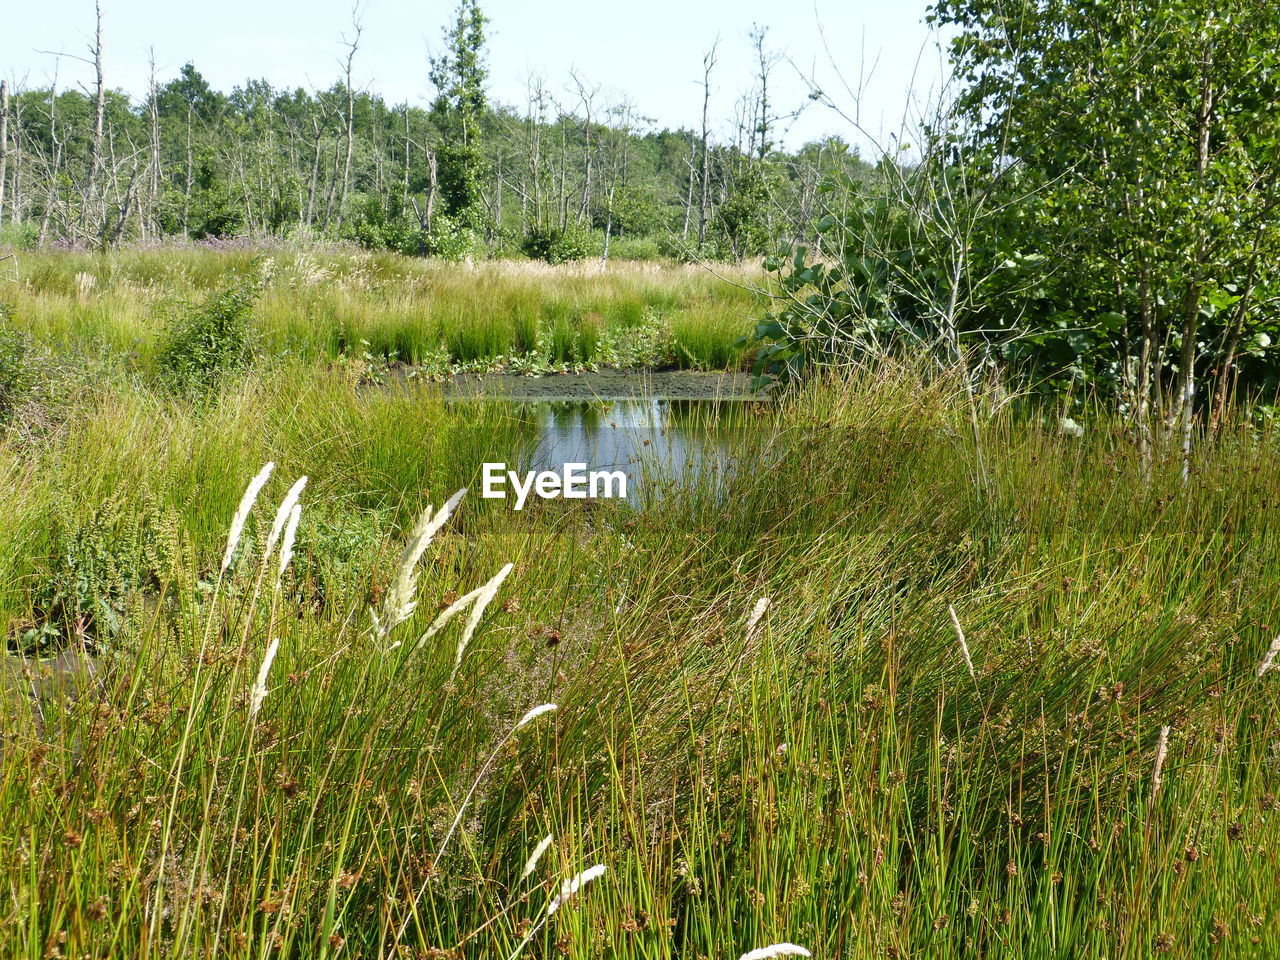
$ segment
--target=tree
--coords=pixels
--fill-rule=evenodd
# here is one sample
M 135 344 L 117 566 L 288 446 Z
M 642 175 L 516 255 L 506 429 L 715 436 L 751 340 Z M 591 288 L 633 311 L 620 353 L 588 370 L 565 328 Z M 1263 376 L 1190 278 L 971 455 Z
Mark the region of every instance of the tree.
M 430 112 L 441 136 L 438 163 L 439 190 L 445 213 L 465 226 L 476 228 L 483 226 L 484 214 L 483 192 L 486 162 L 480 139 L 481 122 L 487 107 L 485 87 L 487 72 L 484 56 L 485 28 L 488 21 L 480 9 L 478 0 L 460 0 L 453 26 L 444 30 L 445 50 L 431 59 L 429 77 L 437 92 Z
M 1201 378 L 1215 377 L 1214 411 L 1219 411 L 1236 376 L 1241 342 L 1260 344 L 1275 330 L 1276 261 L 1280 254 L 1280 53 L 1280 20 L 1268 6 L 1248 0 L 1132 0 L 1124 3 L 1016 2 L 1001 0 L 942 0 L 935 9 L 939 21 L 960 29 L 951 52 L 967 89 L 958 105 L 968 121 L 968 144 L 985 149 L 992 164 L 1019 164 L 1041 186 L 1036 203 L 1011 210 L 1028 242 L 1063 249 L 1065 266 L 1048 286 L 1041 310 L 1070 318 L 1090 352 L 1086 366 L 1107 369 L 1144 432 L 1152 410 L 1178 432 L 1186 470 Z

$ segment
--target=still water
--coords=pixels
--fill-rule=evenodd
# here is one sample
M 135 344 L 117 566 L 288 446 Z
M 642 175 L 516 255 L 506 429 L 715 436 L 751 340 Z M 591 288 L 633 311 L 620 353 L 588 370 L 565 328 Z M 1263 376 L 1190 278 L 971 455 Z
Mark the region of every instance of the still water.
M 521 415 L 536 424 L 536 439 L 522 452 L 518 462 L 523 470 L 561 470 L 565 463 L 585 463 L 587 470 L 621 470 L 627 475 L 628 503 L 637 507 L 648 501 L 659 499 L 675 485 L 706 485 L 719 490 L 732 472 L 734 440 L 743 434 L 751 404 L 734 400 L 691 400 L 654 398 L 598 401 L 545 401 L 517 403 Z

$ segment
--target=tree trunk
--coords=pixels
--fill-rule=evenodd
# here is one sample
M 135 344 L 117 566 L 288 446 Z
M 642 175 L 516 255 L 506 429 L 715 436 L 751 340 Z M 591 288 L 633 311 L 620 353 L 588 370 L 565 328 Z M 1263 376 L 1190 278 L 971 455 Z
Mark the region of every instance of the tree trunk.
M 702 113 L 701 142 L 700 199 L 698 234 L 698 242 L 700 247 L 704 244 L 709 215 L 710 167 L 709 132 L 709 122 L 710 74 L 716 63 L 716 52 L 718 41 L 704 58 L 703 104 Z
M 184 236 L 190 237 L 190 209 L 194 180 L 193 144 L 192 140 L 193 132 L 193 105 L 188 104 L 186 127 L 186 165 L 182 227 Z
M 4 221 L 4 208 L 7 178 L 8 162 L 8 153 L 9 95 L 7 82 L 0 78 L 0 226 Z
M 106 219 L 106 187 L 98 182 L 102 166 L 105 110 L 105 86 L 103 52 L 102 16 L 101 1 L 95 3 L 96 27 L 94 50 L 95 82 L 95 123 L 91 150 L 88 191 L 89 205 L 97 207 L 101 196 L 101 210 L 92 210 L 100 219 L 104 228 Z M 93 224 L 86 224 L 91 230 Z M 84 214 L 88 215 L 90 211 L 86 210 Z

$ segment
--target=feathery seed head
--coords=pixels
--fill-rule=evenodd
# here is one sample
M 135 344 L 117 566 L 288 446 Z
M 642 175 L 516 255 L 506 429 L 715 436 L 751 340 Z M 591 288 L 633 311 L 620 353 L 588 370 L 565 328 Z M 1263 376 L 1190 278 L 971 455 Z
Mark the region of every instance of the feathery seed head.
M 300 504 L 295 504 L 290 513 L 288 522 L 285 528 L 281 547 L 277 583 L 281 580 L 292 558 L 297 529 L 301 510 Z
M 296 481 L 287 493 L 278 509 L 268 536 L 263 556 L 264 562 L 272 553 L 288 521 L 294 507 L 298 502 L 300 496 L 308 481 L 308 477 L 304 475 Z
M 514 729 L 518 730 L 535 719 L 545 714 L 557 710 L 557 704 L 552 703 L 548 703 L 536 707 L 529 710 L 516 725 Z
M 275 466 L 274 462 L 268 462 L 256 476 L 248 484 L 231 522 L 225 551 L 221 566 L 221 573 L 225 574 L 231 563 L 233 555 L 242 533 L 246 521 L 259 493 L 266 482 Z
M 552 914 L 587 884 L 603 875 L 606 871 L 606 865 L 599 864 L 589 868 L 563 883 L 560 892 L 551 902 L 548 908 L 548 915 Z
M 975 671 L 963 630 L 953 606 L 949 604 L 948 611 L 953 627 L 956 633 L 962 654 L 969 673 L 972 678 L 976 679 Z
M 755 949 L 741 955 L 740 960 L 772 960 L 776 958 L 790 956 L 811 957 L 811 953 L 803 947 L 790 943 L 783 942 Z
M 493 599 L 501 585 L 514 567 L 513 563 L 508 563 L 487 583 L 479 591 L 476 597 L 456 650 L 453 678 L 460 667 L 465 652 L 483 616 L 486 609 Z
M 746 627 L 745 636 L 746 642 L 749 644 L 753 641 L 757 633 L 761 620 L 771 604 L 770 598 L 766 597 L 761 597 L 756 601 Z
M 381 617 L 375 617 L 375 632 L 380 638 L 385 636 L 395 627 L 409 618 L 417 607 L 414 598 L 417 585 L 416 568 L 422 556 L 436 534 L 448 520 L 467 491 L 463 488 L 456 492 L 437 513 L 429 505 L 420 516 L 411 533 L 401 557 L 396 577 L 387 593 Z
M 1261 678 L 1266 673 L 1273 668 L 1277 655 L 1280 654 L 1280 634 L 1278 634 L 1271 644 L 1264 658 L 1257 668 L 1257 677 Z
M 543 838 L 535 848 L 526 862 L 523 870 L 520 879 L 523 880 L 530 876 L 536 867 L 541 858 L 552 842 L 553 836 L 549 834 Z
M 251 693 L 250 704 L 250 717 L 256 717 L 267 693 L 266 683 L 271 666 L 278 650 L 279 642 L 278 638 L 273 638 L 266 651 Z

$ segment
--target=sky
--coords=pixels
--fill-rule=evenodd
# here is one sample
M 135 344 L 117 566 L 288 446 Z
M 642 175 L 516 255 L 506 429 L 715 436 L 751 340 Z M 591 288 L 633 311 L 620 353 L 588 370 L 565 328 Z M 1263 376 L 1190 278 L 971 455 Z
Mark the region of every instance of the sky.
M 782 115 L 800 109 L 799 117 L 783 122 L 782 142 L 790 148 L 831 133 L 859 143 L 848 117 L 883 145 L 900 128 L 904 112 L 916 111 L 939 93 L 946 66 L 937 37 L 923 22 L 927 0 L 793 0 L 649 0 L 621 3 L 610 0 L 480 0 L 489 25 L 490 98 L 523 108 L 529 75 L 540 74 L 550 94 L 572 103 L 571 71 L 600 89 L 600 103 L 628 97 L 655 128 L 700 125 L 702 57 L 719 37 L 718 62 L 712 77 L 711 124 L 721 137 L 731 131 L 736 100 L 752 86 L 753 56 L 748 35 L 754 23 L 768 28 L 768 47 L 782 56 L 771 79 L 771 98 Z M 106 84 L 140 98 L 148 87 L 150 50 L 154 50 L 158 78 L 164 83 L 190 60 L 216 89 L 227 91 L 249 78 L 265 78 L 275 86 L 324 88 L 341 76 L 342 38 L 352 36 L 352 0 L 168 0 L 103 0 Z M 355 83 L 395 103 L 427 104 L 432 90 L 426 78 L 428 52 L 440 48 L 442 27 L 450 19 L 456 0 L 363 0 L 363 34 L 354 67 Z M 17 86 L 46 86 L 58 71 L 59 87 L 92 84 L 92 66 L 49 51 L 87 57 L 94 24 L 93 0 L 42 0 L 0 17 L 0 74 Z M 847 116 L 809 100 L 810 77 Z M 0 0 L 0 8 L 19 5 L 19 0 Z

